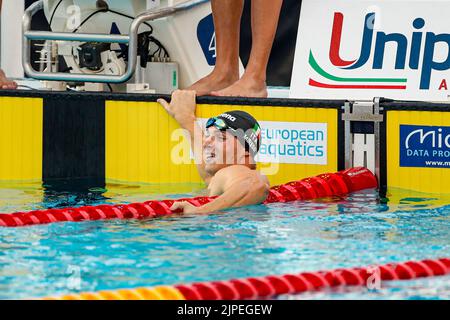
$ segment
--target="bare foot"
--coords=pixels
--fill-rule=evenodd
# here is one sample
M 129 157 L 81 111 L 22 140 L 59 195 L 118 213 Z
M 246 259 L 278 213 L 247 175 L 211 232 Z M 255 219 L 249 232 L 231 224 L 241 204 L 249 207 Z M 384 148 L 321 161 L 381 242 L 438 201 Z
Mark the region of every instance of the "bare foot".
M 0 69 L 0 88 L 3 89 L 16 89 L 17 87 L 17 83 L 6 78 L 5 74 L 4 74 L 3 70 Z
M 222 74 L 214 71 L 207 76 L 201 79 L 186 89 L 189 90 L 195 90 L 198 96 L 211 94 L 212 91 L 220 90 L 225 88 L 231 85 L 239 79 L 238 73 L 235 75 Z
M 267 87 L 265 81 L 256 80 L 253 78 L 244 76 L 241 79 L 237 81 L 230 86 L 224 89 L 219 91 L 215 91 L 211 92 L 211 95 L 216 96 L 224 96 L 247 97 L 265 98 L 268 96 Z

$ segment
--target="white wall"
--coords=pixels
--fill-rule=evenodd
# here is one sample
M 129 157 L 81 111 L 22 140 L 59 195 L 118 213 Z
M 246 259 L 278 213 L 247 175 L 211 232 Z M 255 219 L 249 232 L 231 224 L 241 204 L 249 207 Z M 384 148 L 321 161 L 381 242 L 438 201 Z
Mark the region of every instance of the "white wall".
M 24 8 L 24 0 L 3 0 L 3 3 L 1 15 L 1 67 L 5 72 L 8 77 L 15 78 L 23 78 L 24 76 L 21 59 L 22 55 L 22 48 L 21 25 Z

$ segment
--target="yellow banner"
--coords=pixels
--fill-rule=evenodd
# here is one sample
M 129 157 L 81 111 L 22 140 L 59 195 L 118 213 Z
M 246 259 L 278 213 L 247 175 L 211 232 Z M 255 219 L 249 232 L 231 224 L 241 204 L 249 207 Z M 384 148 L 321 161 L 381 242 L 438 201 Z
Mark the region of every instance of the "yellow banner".
M 387 183 L 388 187 L 397 188 L 422 192 L 440 194 L 450 194 L 450 167 L 444 167 L 445 158 L 433 157 L 432 152 L 437 152 L 441 149 L 435 139 L 438 139 L 439 127 L 449 126 L 450 122 L 450 112 L 426 111 L 389 111 L 387 113 L 386 135 L 387 149 Z M 433 159 L 429 162 L 427 159 Z M 401 130 L 405 131 L 401 134 Z
M 0 181 L 29 181 L 42 179 L 43 127 L 43 100 L 39 98 L 9 97 L 0 97 L 0 150 L 1 154 L 0 161 Z
M 116 181 L 154 183 L 197 183 L 201 181 L 189 152 L 189 143 L 180 132 L 177 124 L 157 102 L 146 102 L 106 101 L 106 179 Z M 272 184 L 279 184 L 327 172 L 337 172 L 338 142 L 337 124 L 338 113 L 336 109 L 293 107 L 254 106 L 232 105 L 197 105 L 197 118 L 206 119 L 230 110 L 242 110 L 251 114 L 259 121 L 263 123 L 268 122 L 272 127 L 271 134 L 282 140 L 287 140 L 286 144 L 292 143 L 290 147 L 294 150 L 294 145 L 299 150 L 307 150 L 296 140 L 303 139 L 324 139 L 323 144 L 312 146 L 311 152 L 317 151 L 316 156 L 322 156 L 320 160 L 308 159 L 298 156 L 281 156 L 281 163 L 271 162 L 258 163 L 258 167 L 263 173 L 267 174 Z M 326 128 L 315 135 L 312 130 L 296 130 L 296 123 L 301 126 Z M 287 153 L 286 145 L 280 152 Z M 181 154 L 184 160 L 180 161 L 178 156 Z M 285 130 L 278 128 L 289 128 Z

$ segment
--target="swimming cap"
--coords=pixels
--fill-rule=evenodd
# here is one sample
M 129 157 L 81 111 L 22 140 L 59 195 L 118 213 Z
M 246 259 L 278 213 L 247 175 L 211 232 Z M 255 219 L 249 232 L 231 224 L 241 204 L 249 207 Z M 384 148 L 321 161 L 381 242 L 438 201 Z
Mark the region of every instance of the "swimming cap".
M 243 111 L 237 110 L 232 111 L 228 111 L 208 120 L 206 127 L 210 127 L 214 125 L 220 130 L 225 130 L 228 128 L 223 128 L 217 125 L 214 119 L 221 119 L 231 130 L 229 132 L 237 137 L 240 142 L 244 145 L 245 149 L 251 153 L 252 155 L 256 155 L 260 147 L 261 135 L 261 131 L 260 126 L 256 119 L 248 113 Z

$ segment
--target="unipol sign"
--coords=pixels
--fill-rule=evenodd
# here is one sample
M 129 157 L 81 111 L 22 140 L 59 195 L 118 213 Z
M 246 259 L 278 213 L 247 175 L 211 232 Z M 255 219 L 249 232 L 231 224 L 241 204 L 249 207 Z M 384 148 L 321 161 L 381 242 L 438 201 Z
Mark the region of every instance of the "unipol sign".
M 303 0 L 300 21 L 290 95 L 293 98 L 369 99 L 378 96 L 400 99 L 446 101 L 450 94 L 450 21 L 442 12 L 450 12 L 450 1 L 405 1 L 395 0 L 375 1 L 353 0 Z

